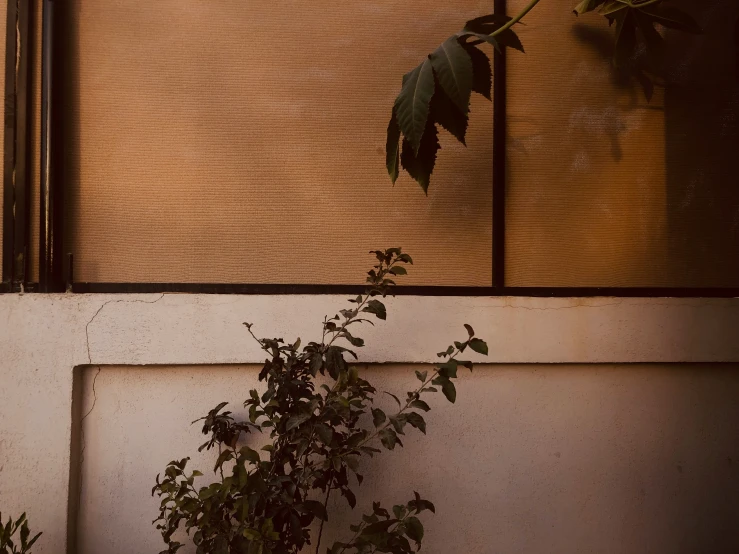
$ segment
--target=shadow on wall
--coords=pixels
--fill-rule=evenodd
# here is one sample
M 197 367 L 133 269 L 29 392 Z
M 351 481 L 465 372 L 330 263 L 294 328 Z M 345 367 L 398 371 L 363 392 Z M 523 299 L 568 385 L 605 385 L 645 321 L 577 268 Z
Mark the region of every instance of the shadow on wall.
M 704 2 L 683 2 L 685 10 L 695 15 L 706 33 L 700 37 L 676 31 L 667 31 L 664 63 L 657 65 L 642 51 L 634 61 L 635 65 L 651 66 L 665 86 L 664 100 L 667 231 L 667 261 L 665 269 L 676 287 L 735 287 L 739 285 L 739 186 L 737 182 L 737 154 L 739 150 L 739 72 L 735 28 L 739 19 L 739 4 L 732 0 L 711 0 Z M 573 28 L 573 35 L 608 61 L 613 53 L 613 31 L 578 23 Z M 642 95 L 634 79 L 612 70 L 613 85 Z M 610 137 L 615 158 L 620 159 L 619 133 L 615 129 Z

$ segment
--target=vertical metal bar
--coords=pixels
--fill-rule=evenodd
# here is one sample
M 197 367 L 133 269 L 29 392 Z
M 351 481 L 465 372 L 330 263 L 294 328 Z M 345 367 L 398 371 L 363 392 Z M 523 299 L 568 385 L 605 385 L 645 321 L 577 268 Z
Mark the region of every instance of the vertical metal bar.
M 31 163 L 31 150 L 28 145 L 31 132 L 28 111 L 32 89 L 29 76 L 29 68 L 33 54 L 30 27 L 33 20 L 33 5 L 29 0 L 18 0 L 18 41 L 16 80 L 16 149 L 14 186 L 15 196 L 14 208 L 15 218 L 14 247 L 14 265 L 13 290 L 20 291 L 26 286 L 28 271 L 28 250 L 30 214 L 30 183 L 28 170 Z
M 505 206 L 506 188 L 506 137 L 507 133 L 506 106 L 506 50 L 503 46 L 500 52 L 495 52 L 493 67 L 493 222 L 492 251 L 493 267 L 493 287 L 500 288 L 505 286 L 505 222 L 506 210 Z M 506 0 L 494 0 L 494 13 L 501 15 L 506 15 Z
M 4 113 L 3 176 L 3 225 L 2 256 L 2 289 L 5 293 L 12 289 L 14 257 L 14 230 L 15 224 L 14 207 L 15 199 L 14 182 L 15 160 L 16 94 L 17 25 L 17 4 L 15 0 L 8 0 L 7 7 L 5 65 Z
M 54 171 L 55 152 L 53 146 L 55 112 L 54 114 L 54 76 L 55 72 L 54 55 L 55 50 L 54 43 L 55 0 L 43 0 L 42 54 L 41 127 L 40 237 L 39 252 L 39 292 L 61 292 L 65 290 L 62 244 L 63 232 L 62 222 L 63 214 L 63 192 L 61 188 L 61 180 L 56 178 Z

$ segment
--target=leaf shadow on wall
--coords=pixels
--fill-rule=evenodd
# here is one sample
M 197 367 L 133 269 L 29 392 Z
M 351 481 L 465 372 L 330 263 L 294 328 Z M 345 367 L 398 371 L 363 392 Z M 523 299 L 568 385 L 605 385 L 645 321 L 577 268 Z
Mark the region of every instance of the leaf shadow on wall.
M 739 4 L 730 0 L 714 0 L 698 6 L 692 3 L 683 7 L 694 15 L 704 29 L 704 35 L 695 36 L 677 31 L 665 32 L 665 56 L 660 66 L 651 65 L 658 79 L 664 82 L 664 120 L 667 234 L 667 270 L 675 287 L 739 287 L 739 190 L 736 175 L 739 146 L 739 76 L 736 70 L 738 54 L 735 42 L 735 23 L 739 18 Z M 574 36 L 601 56 L 605 63 L 610 61 L 613 51 L 612 30 L 592 27 L 578 22 L 572 30 Z M 644 94 L 634 77 L 612 69 L 612 84 L 635 95 Z M 615 159 L 620 150 L 618 129 L 609 133 Z M 643 50 L 637 50 L 633 63 L 650 65 L 652 61 Z

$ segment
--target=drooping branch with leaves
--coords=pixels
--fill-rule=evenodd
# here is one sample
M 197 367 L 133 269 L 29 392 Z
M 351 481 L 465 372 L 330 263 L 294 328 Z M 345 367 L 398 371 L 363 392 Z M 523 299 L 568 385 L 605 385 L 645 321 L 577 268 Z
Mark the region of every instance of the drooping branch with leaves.
M 467 338 L 437 353 L 441 360 L 432 371 L 415 372 L 420 384 L 407 393 L 404 401 L 388 392 L 398 406 L 391 414 L 373 405 L 377 391 L 348 361 L 365 342 L 354 331 L 359 324 L 386 319 L 387 313 L 383 300 L 395 283 L 393 278 L 406 274 L 406 264 L 412 264 L 412 258 L 397 247 L 383 251 L 373 251 L 378 263 L 368 272 L 368 292 L 349 300 L 352 306 L 323 321 L 321 340 L 301 346 L 300 339 L 290 343 L 278 338 L 271 339 L 257 338 L 250 323 L 244 325 L 267 356 L 258 379 L 266 385 L 264 391 L 251 390 L 244 404 L 249 418 L 239 422 L 222 402 L 199 420 L 203 422 L 202 432 L 209 438 L 198 450 L 217 450 L 218 455 L 214 465 L 215 483 L 197 488 L 194 481 L 203 475 L 200 471 L 187 472 L 188 458 L 169 462 L 163 476 L 158 476 L 152 492 L 161 498 L 159 517 L 154 521 L 168 547 L 162 554 L 174 553 L 184 545 L 174 536 L 180 528 L 190 535 L 199 553 L 296 554 L 307 547 L 319 554 L 324 522 L 328 520 L 328 504 L 332 493 L 341 494 L 352 509 L 356 503 L 354 490 L 363 482 L 362 459 L 403 445 L 401 437 L 409 426 L 426 433 L 425 413 L 431 409 L 423 397 L 440 391 L 450 402 L 456 402 L 455 380 L 459 366 L 472 369 L 472 363 L 459 358 L 467 350 L 487 355 L 487 346 L 466 324 Z M 387 510 L 375 501 L 372 512 L 350 529 L 354 536 L 327 549 L 328 554 L 386 552 L 405 554 L 419 551 L 425 530 L 417 515 L 426 510 L 435 511 L 432 503 L 415 493 L 411 500 Z M 269 433 L 269 442 L 258 451 L 250 438 L 255 433 Z M 314 520 L 321 520 L 317 534 L 311 531 Z
M 394 184 L 403 168 L 427 194 L 440 145 L 438 138 L 440 126 L 465 145 L 471 95 L 474 91 L 491 101 L 492 74 L 489 56 L 480 46 L 490 45 L 496 52 L 508 46 L 524 53 L 524 46 L 513 29 L 541 0 L 532 0 L 514 17 L 490 14 L 468 21 L 462 30 L 449 38 L 415 68 L 403 76 L 402 87 L 395 101 L 387 131 L 386 168 Z M 642 86 L 647 99 L 651 99 L 654 90 L 653 69 L 635 61 L 634 54 L 642 43 L 653 59 L 659 60 L 663 54 L 664 40 L 658 28 L 668 28 L 695 34 L 702 33 L 701 28 L 689 14 L 675 7 L 670 0 L 583 0 L 573 9 L 576 15 L 597 11 L 614 27 L 615 43 L 613 63 L 618 70 L 630 72 Z

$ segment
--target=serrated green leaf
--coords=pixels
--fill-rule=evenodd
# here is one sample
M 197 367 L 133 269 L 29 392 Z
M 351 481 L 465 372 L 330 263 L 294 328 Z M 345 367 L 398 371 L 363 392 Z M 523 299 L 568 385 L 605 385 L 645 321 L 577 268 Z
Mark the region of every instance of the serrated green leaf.
M 431 60 L 428 58 L 403 78 L 403 86 L 395 102 L 394 111 L 398 125 L 404 136 L 404 143 L 409 144 L 414 154 L 418 154 L 427 126 L 431 99 L 434 93 L 435 83 Z
M 492 72 L 489 58 L 484 52 L 473 46 L 468 45 L 464 47 L 472 60 L 473 68 L 473 85 L 472 90 L 483 96 L 489 100 L 492 100 L 491 92 L 492 84 Z
M 430 59 L 435 73 L 442 88 L 458 108 L 466 115 L 469 111 L 469 104 L 473 83 L 473 68 L 471 58 L 456 36 L 448 39 L 438 47 L 436 51 L 430 55 Z
M 457 107 L 440 87 L 438 87 L 431 101 L 431 116 L 434 121 L 439 124 L 460 142 L 466 146 L 466 133 L 468 126 L 468 115 L 464 113 Z
M 421 187 L 427 195 L 430 184 L 430 180 L 436 161 L 436 155 L 440 147 L 438 139 L 438 131 L 433 123 L 429 118 L 429 123 L 422 139 L 419 151 L 415 153 L 412 146 L 408 141 L 404 139 L 401 156 L 401 162 L 402 166 L 409 174 Z

